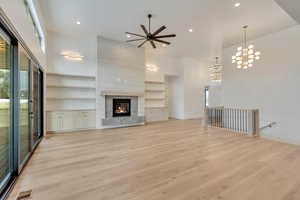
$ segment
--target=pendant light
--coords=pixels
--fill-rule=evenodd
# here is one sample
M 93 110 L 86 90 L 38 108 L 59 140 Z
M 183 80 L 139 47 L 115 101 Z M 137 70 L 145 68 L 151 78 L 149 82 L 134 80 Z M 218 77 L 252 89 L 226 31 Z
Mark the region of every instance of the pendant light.
M 254 47 L 254 45 L 250 44 L 248 47 L 247 42 L 247 30 L 248 26 L 246 25 L 247 26 L 243 26 L 244 32 L 244 40 L 243 45 L 237 48 L 237 53 L 233 56 L 232 57 L 232 63 L 236 63 L 238 69 L 245 69 L 252 68 L 255 61 L 255 60 L 259 60 L 260 58 L 261 53 L 260 52 L 255 50 Z

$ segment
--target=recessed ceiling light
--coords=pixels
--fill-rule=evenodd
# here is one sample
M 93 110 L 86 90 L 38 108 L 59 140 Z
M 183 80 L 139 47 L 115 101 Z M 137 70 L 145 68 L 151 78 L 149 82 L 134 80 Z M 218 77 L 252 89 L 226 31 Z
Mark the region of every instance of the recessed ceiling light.
M 237 2 L 233 5 L 236 7 L 238 7 L 242 4 L 241 3 Z
M 76 24 L 79 25 L 82 23 L 80 21 L 76 21 Z
M 162 44 L 163 47 L 167 47 L 167 45 L 166 44 Z
M 126 34 L 126 37 L 129 38 L 132 36 L 130 34 Z
M 187 31 L 192 32 L 193 32 L 193 29 L 190 29 Z

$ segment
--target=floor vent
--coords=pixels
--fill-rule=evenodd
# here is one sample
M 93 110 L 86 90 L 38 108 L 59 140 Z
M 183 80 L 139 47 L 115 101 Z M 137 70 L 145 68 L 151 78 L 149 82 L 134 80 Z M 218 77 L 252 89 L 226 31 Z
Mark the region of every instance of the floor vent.
M 17 198 L 17 200 L 27 200 L 31 199 L 32 190 L 30 190 L 26 191 L 20 192 Z

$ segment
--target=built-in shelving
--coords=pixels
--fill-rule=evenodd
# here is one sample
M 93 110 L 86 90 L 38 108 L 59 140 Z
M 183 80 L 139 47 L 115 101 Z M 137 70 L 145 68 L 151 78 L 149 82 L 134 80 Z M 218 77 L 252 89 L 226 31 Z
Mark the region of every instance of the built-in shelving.
M 160 98 L 150 97 L 146 97 L 145 100 L 164 100 L 166 99 L 162 97 Z
M 53 112 L 68 111 L 96 111 L 96 109 L 49 109 L 45 111 L 49 112 Z
M 59 110 L 64 111 L 68 111 L 87 110 L 96 108 L 96 77 L 87 75 L 79 75 L 56 73 L 52 73 L 47 73 L 47 85 L 46 83 L 47 91 L 47 103 L 46 110 L 53 111 Z
M 147 106 L 144 108 L 165 108 L 167 107 L 163 105 L 161 106 Z
M 166 106 L 166 97 L 165 93 L 166 89 L 165 84 L 163 81 L 155 80 L 146 80 L 145 83 L 145 107 L 146 109 L 161 108 L 165 108 Z
M 80 89 L 97 89 L 95 87 L 89 86 L 74 86 L 60 85 L 47 85 L 47 88 L 65 88 Z
M 164 82 L 160 81 L 145 81 L 146 85 L 147 83 L 154 84 L 164 84 Z
M 62 77 L 77 78 L 92 79 L 96 79 L 96 78 L 95 76 L 81 75 L 64 74 L 58 73 L 47 73 L 47 76 L 58 76 Z
M 47 97 L 47 100 L 96 100 L 96 98 L 94 97 Z
M 147 89 L 144 91 L 149 92 L 165 92 L 165 90 L 163 89 Z

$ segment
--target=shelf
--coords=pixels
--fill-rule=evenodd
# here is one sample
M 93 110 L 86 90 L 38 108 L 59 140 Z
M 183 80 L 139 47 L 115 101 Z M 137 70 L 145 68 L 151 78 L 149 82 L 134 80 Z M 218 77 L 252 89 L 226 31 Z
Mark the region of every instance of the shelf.
M 145 98 L 145 100 L 165 100 L 165 98 Z
M 149 92 L 165 92 L 165 90 L 159 89 L 147 89 L 144 91 Z
M 84 98 L 76 97 L 71 97 L 67 98 L 67 97 L 62 98 L 48 97 L 47 96 L 47 100 L 96 100 L 96 98 L 94 97 L 82 97 Z
M 55 73 L 47 73 L 48 76 L 59 76 L 64 77 L 77 78 L 81 78 L 92 79 L 96 79 L 96 77 L 94 76 L 80 75 L 63 74 Z
M 89 86 L 69 86 L 55 85 L 47 85 L 47 88 L 64 88 L 79 89 L 97 89 L 95 87 Z
M 164 84 L 164 82 L 158 81 L 145 81 L 145 83 L 156 84 Z
M 166 106 L 145 106 L 145 108 L 166 108 Z
M 53 112 L 68 111 L 96 111 L 96 109 L 58 109 L 56 110 L 46 110 L 46 112 Z

